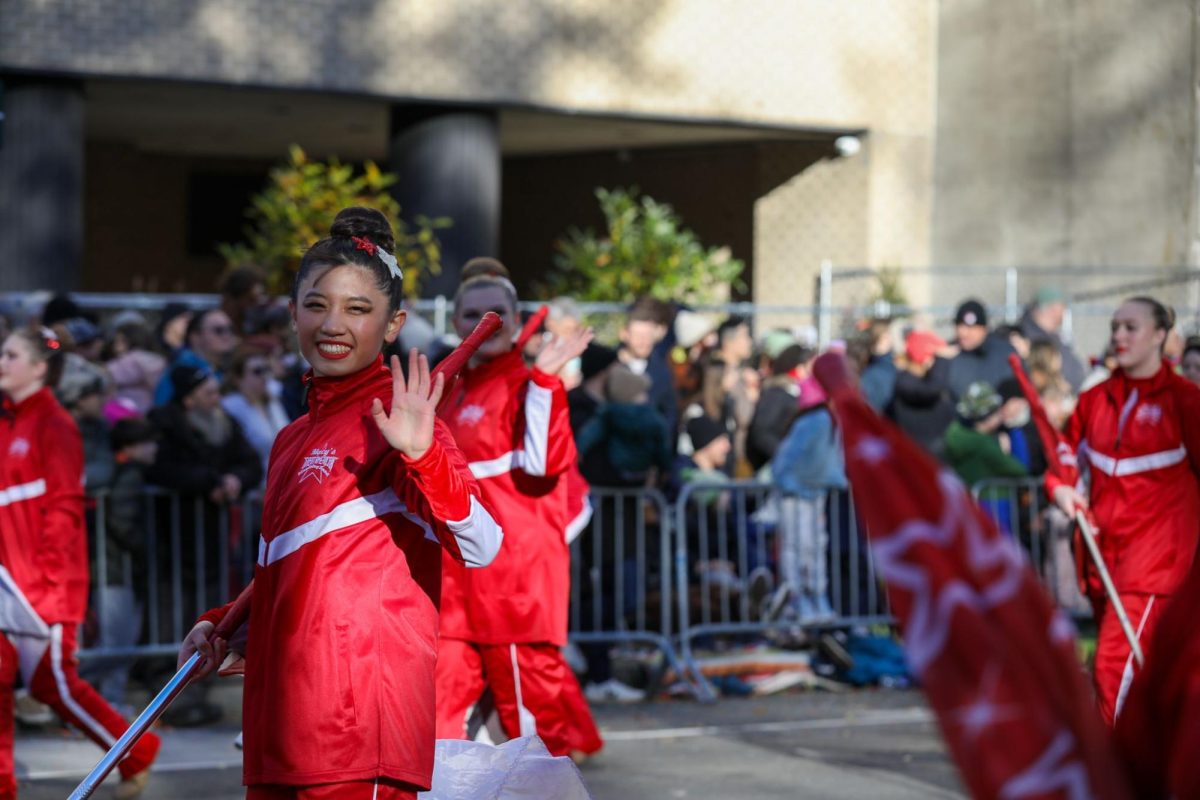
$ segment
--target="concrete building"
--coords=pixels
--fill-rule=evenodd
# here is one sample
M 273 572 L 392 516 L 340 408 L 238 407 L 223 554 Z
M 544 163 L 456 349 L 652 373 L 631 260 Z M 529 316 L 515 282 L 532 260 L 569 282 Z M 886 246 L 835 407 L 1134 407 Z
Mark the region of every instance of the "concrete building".
M 4 74 L 4 144 L 0 151 L 0 223 L 6 288 L 165 289 L 209 290 L 219 263 L 210 252 L 214 238 L 237 233 L 245 196 L 294 141 L 318 157 L 371 158 L 400 172 L 406 211 L 445 211 L 455 219 L 447 260 L 495 250 L 526 279 L 549 264 L 552 241 L 570 226 L 600 223 L 593 187 L 634 184 L 675 207 L 707 243 L 726 244 L 751 265 L 753 293 L 780 302 L 811 302 L 813 272 L 823 257 L 842 263 L 925 264 L 929 261 L 937 8 L 930 0 L 872 0 L 856 3 L 695 0 L 541 0 L 525 3 L 292 0 L 97 0 L 93 2 L 0 0 L 0 69 Z M 843 160 L 833 145 L 841 135 L 862 136 L 862 152 Z
M 0 60 L 5 118 L 0 156 L 0 257 L 4 288 L 210 290 L 221 265 L 211 246 L 238 234 L 246 198 L 293 141 L 317 156 L 373 160 L 400 173 L 399 198 L 408 213 L 446 213 L 456 221 L 445 242 L 449 273 L 426 291 L 445 291 L 463 258 L 495 251 L 527 282 L 550 264 L 553 241 L 572 225 L 600 225 L 593 188 L 634 184 L 675 207 L 706 243 L 727 245 L 751 266 L 749 298 L 770 303 L 812 304 L 818 265 L 901 268 L 910 301 L 946 305 L 972 290 L 1002 300 L 1004 267 L 1129 266 L 1156 274 L 1194 262 L 1197 247 L 1196 0 L 1105 0 L 1088 4 L 915 0 L 650 0 L 447 0 L 91 0 L 0 0 Z M 867 278 L 837 283 L 836 302 L 866 301 L 876 285 Z M 1050 276 L 1034 271 L 1021 284 L 1022 300 Z M 983 270 L 962 278 L 943 270 L 963 266 Z

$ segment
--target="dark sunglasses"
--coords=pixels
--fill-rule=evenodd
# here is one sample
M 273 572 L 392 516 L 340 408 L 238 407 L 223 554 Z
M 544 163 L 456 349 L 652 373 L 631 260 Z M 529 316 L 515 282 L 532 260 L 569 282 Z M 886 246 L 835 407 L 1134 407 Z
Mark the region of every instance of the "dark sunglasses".
M 257 376 L 263 376 L 271 374 L 271 368 L 268 366 L 262 366 L 251 369 L 247 371 L 250 374 Z

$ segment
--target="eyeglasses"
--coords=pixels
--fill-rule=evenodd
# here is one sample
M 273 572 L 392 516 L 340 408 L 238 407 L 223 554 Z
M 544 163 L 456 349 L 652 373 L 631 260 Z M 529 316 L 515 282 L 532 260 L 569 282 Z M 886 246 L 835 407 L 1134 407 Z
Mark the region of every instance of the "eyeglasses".
M 257 376 L 263 376 L 267 375 L 271 373 L 271 369 L 268 365 L 254 368 L 248 370 L 248 373 Z
M 232 335 L 234 332 L 232 326 L 224 325 L 222 326 L 214 326 L 206 329 L 209 334 L 220 336 L 225 336 Z

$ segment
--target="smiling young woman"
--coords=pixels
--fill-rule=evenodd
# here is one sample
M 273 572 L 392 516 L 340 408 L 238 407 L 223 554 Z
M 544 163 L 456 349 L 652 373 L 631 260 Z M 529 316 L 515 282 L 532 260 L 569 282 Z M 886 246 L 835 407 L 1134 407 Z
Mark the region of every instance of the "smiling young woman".
M 569 580 L 568 532 L 571 497 L 570 475 L 577 457 L 560 370 L 583 351 L 593 334 L 589 328 L 549 342 L 539 353 L 531 370 L 513 341 L 520 328 L 516 292 L 503 265 L 493 259 L 475 259 L 464 267 L 461 285 L 455 297 L 454 323 L 459 336 L 466 335 L 487 312 L 498 313 L 505 325 L 477 351 L 441 414 L 459 442 L 488 504 L 506 532 L 506 545 L 490 568 L 468 571 L 449 561 L 444 568 L 444 607 L 437 668 L 438 738 L 465 738 L 467 712 L 490 687 L 501 723 L 508 737 L 539 735 L 553 755 L 568 755 L 573 748 L 573 723 L 561 700 L 569 671 L 559 651 L 566 641 Z
M 311 246 L 302 259 L 292 296 L 292 313 L 302 354 L 311 365 L 307 413 L 280 432 L 271 452 L 245 664 L 244 715 L 244 777 L 248 798 L 282 800 L 413 798 L 430 785 L 434 748 L 434 676 L 443 547 L 451 559 L 472 568 L 488 564 L 496 554 L 503 534 L 479 501 L 479 488 L 447 429 L 434 415 L 444 382 L 431 379 L 428 361 L 410 352 L 407 378 L 395 357 L 388 372 L 380 349 L 397 337 L 405 318 L 390 226 L 379 211 L 349 207 L 338 214 L 328 237 Z M 227 607 L 204 614 L 181 648 L 181 662 L 198 650 L 209 657 L 208 670 L 221 661 L 224 642 L 211 649 L 206 639 Z
M 75 657 L 77 628 L 86 615 L 88 596 L 88 558 L 83 489 L 84 458 L 81 436 L 72 418 L 52 394 L 65 362 L 62 344 L 49 329 L 23 329 L 9 335 L 0 348 L 0 389 L 4 404 L 0 426 L 0 560 L 39 619 L 43 630 L 38 635 L 0 636 L 0 798 L 16 797 L 13 763 L 13 688 L 19 673 L 30 693 L 106 750 L 127 730 L 127 721 L 77 675 Z M 153 734 L 146 734 L 119 767 L 123 779 L 114 796 L 123 800 L 140 794 L 149 780 L 149 768 L 161 744 Z
M 1066 439 L 1089 464 L 1090 484 L 1087 496 L 1047 474 L 1046 489 L 1068 515 L 1089 505 L 1097 525 L 1100 548 L 1122 602 L 1144 648 L 1164 608 L 1191 568 L 1200 535 L 1200 389 L 1174 373 L 1162 356 L 1163 343 L 1174 324 L 1174 312 L 1152 297 L 1133 297 L 1120 304 L 1111 321 L 1111 345 L 1119 366 L 1108 380 L 1083 393 L 1065 431 Z M 1090 593 L 1100 627 L 1093 675 L 1101 713 L 1110 724 L 1119 715 L 1134 669 L 1130 646 L 1101 592 L 1095 586 Z

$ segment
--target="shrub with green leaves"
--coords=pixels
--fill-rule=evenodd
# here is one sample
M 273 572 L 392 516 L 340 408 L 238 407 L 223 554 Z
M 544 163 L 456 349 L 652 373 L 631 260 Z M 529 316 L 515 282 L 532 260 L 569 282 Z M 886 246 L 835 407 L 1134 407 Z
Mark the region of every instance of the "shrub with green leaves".
M 400 219 L 400 204 L 387 192 L 397 176 L 382 171 L 371 161 L 365 162 L 361 171 L 334 158 L 326 162 L 310 159 L 298 145 L 292 145 L 286 162 L 271 170 L 266 187 L 253 198 L 246 214 L 249 224 L 244 243 L 218 245 L 218 251 L 230 267 L 252 265 L 266 272 L 271 290 L 279 292 L 289 291 L 303 253 L 313 243 L 327 235 L 331 224 L 338 211 L 347 206 L 365 206 L 378 209 L 392 222 L 396 243 L 396 256 L 404 272 L 404 290 L 406 295 L 416 294 L 423 275 L 440 273 L 441 249 L 435 230 L 450 227 L 450 219 L 419 217 L 411 228 Z
M 727 302 L 731 288 L 740 288 L 745 263 L 732 257 L 728 247 L 705 247 L 692 230 L 687 229 L 671 206 L 640 194 L 637 187 L 609 189 L 598 188 L 595 193 L 606 221 L 606 230 L 602 236 L 591 230 L 570 229 L 555 245 L 554 267 L 538 290 L 547 295 L 568 295 L 583 301 L 626 302 L 643 295 L 695 304 Z

